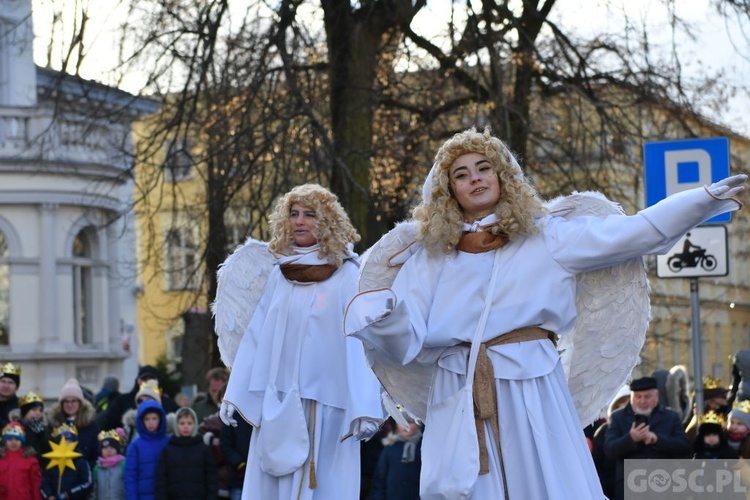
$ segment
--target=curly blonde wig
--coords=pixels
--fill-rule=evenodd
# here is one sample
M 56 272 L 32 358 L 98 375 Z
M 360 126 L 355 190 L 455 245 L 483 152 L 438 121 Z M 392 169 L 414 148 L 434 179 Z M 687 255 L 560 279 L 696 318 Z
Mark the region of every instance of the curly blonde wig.
M 472 153 L 480 154 L 489 160 L 498 176 L 500 189 L 500 198 L 494 210 L 497 220 L 490 231 L 494 234 L 505 233 L 511 241 L 525 235 L 536 233 L 538 229 L 534 219 L 546 213 L 542 199 L 526 178 L 512 154 L 501 140 L 491 135 L 489 127 L 480 133 L 474 127 L 455 135 L 441 146 L 436 155 L 433 169 L 428 180 L 430 184 L 425 186 L 424 199 L 413 211 L 413 216 L 419 226 L 419 239 L 429 251 L 441 250 L 448 254 L 454 250 L 462 234 L 462 224 L 465 220 L 464 214 L 453 193 L 450 182 L 449 169 L 456 159 L 465 154 Z
M 344 256 L 348 253 L 347 244 L 359 242 L 360 237 L 351 223 L 348 216 L 338 201 L 337 197 L 327 189 L 317 184 L 304 184 L 294 188 L 278 200 L 269 219 L 271 238 L 268 249 L 275 254 L 289 255 L 294 244 L 292 224 L 290 220 L 290 210 L 295 203 L 315 211 L 316 215 L 313 234 L 320 246 L 319 257 L 328 259 L 329 263 L 337 267 L 342 265 Z

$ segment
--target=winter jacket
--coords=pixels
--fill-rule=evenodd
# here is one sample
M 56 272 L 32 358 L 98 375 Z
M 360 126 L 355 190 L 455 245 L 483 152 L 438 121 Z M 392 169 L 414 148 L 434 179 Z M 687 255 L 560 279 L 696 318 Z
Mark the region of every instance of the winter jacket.
M 96 412 L 92 404 L 87 400 L 83 400 L 78 413 L 72 422 L 76 427 L 78 434 L 78 444 L 76 447 L 76 451 L 82 454 L 89 464 L 89 468 L 93 470 L 99 455 L 98 435 L 100 431 L 100 427 L 96 422 Z M 60 425 L 64 423 L 72 423 L 66 417 L 62 409 L 60 402 L 56 402 L 50 408 L 48 412 L 48 417 L 50 429 L 53 430 Z
M 237 418 L 237 427 L 222 424 L 220 436 L 220 446 L 223 457 L 229 468 L 229 476 L 228 487 L 231 489 L 241 489 L 243 485 L 245 472 L 245 467 L 249 449 L 249 445 L 252 433 L 252 426 L 241 418 Z
M 0 458 L 0 500 L 41 500 L 40 490 L 42 478 L 42 473 L 37 459 L 30 448 L 22 448 L 15 452 L 3 449 Z
M 656 434 L 658 439 L 655 444 L 647 445 L 642 442 L 635 443 L 630 436 L 630 430 L 635 420 L 635 414 L 630 404 L 612 414 L 605 435 L 604 453 L 608 459 L 617 461 L 615 481 L 615 499 L 622 499 L 624 494 L 624 459 L 650 459 L 688 458 L 691 453 L 691 446 L 677 413 L 661 406 L 654 408 L 648 419 L 649 430 Z
M 369 500 L 419 500 L 419 490 L 421 459 L 421 446 L 418 442 L 415 449 L 415 457 L 413 462 L 404 463 L 402 459 L 405 443 L 391 439 L 391 443 L 384 447 L 379 458 L 372 480 Z
M 136 425 L 139 435 L 127 448 L 125 471 L 125 486 L 126 500 L 151 500 L 155 498 L 155 485 L 156 471 L 161 453 L 168 443 L 169 438 L 166 433 L 166 414 L 160 405 L 154 401 L 145 401 L 138 408 Z M 155 431 L 148 431 L 143 422 L 144 413 L 155 410 L 160 416 L 159 428 Z
M 125 500 L 124 477 L 125 458 L 123 456 L 121 462 L 109 467 L 102 466 L 102 459 L 100 458 L 93 471 L 94 483 L 94 498 L 97 500 Z
M 45 470 L 42 480 L 42 485 L 41 489 L 43 498 L 58 497 L 62 494 L 66 494 L 68 500 L 88 500 L 93 486 L 93 482 L 91 470 L 87 461 L 81 457 L 73 459 L 74 470 L 68 467 L 64 468 L 61 481 L 59 470 L 56 466 Z
M 10 411 L 19 407 L 19 399 L 16 394 L 12 396 L 12 397 L 5 401 L 0 401 L 0 429 L 1 429 L 10 422 L 9 415 Z
M 197 416 L 199 426 L 205 418 L 218 412 L 220 407 L 212 400 L 207 393 L 203 398 L 193 403 L 192 408 L 195 412 Z
M 216 463 L 211 450 L 203 441 L 201 436 L 182 437 L 176 436 L 171 438 L 160 458 L 156 480 L 156 500 L 212 500 L 218 498 L 217 470 Z

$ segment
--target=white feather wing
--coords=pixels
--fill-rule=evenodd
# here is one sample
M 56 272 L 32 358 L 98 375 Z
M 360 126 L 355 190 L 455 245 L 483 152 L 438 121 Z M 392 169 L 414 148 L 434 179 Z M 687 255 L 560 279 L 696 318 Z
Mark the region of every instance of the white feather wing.
M 393 409 L 402 409 L 408 414 L 423 421 L 426 416 L 427 402 L 435 368 L 433 365 L 426 365 L 414 362 L 404 365 L 392 358 L 364 344 L 368 362 L 390 398 L 394 403 L 386 406 L 390 414 L 398 421 L 403 420 L 403 416 Z M 403 264 L 416 249 L 416 224 L 412 222 L 404 222 L 397 225 L 376 243 L 363 255 L 360 268 L 359 285 L 360 292 L 368 290 L 390 287 Z M 390 399 L 384 396 L 384 402 Z
M 629 381 L 633 367 L 639 362 L 639 354 L 643 346 L 650 318 L 649 284 L 643 259 L 639 258 L 598 270 L 580 274 L 577 278 L 576 304 L 577 310 L 577 320 L 573 329 L 561 338 L 558 346 L 571 394 L 582 425 L 586 426 L 598 418 L 600 410 L 606 407 L 621 386 Z M 552 213 L 567 218 L 583 215 L 603 217 L 610 215 L 624 215 L 620 206 L 608 200 L 600 193 L 577 193 L 550 201 L 547 205 Z
M 247 326 L 263 293 L 269 275 L 276 259 L 268 252 L 268 243 L 250 238 L 232 253 L 218 269 L 217 278 L 217 292 L 215 301 L 211 305 L 211 310 L 215 318 L 215 331 L 217 335 L 217 342 L 222 361 L 226 366 L 231 367 Z

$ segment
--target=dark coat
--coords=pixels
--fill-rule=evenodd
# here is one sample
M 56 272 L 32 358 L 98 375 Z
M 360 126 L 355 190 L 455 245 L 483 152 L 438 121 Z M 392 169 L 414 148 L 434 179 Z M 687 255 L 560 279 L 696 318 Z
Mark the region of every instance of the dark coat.
M 101 430 L 111 430 L 122 426 L 122 420 L 123 416 L 128 410 L 136 408 L 135 398 L 140 389 L 136 383 L 131 391 L 127 393 L 121 394 L 110 403 L 107 409 L 97 416 L 97 423 Z M 166 413 L 173 413 L 177 411 L 178 405 L 165 394 L 161 396 L 161 405 Z
M 237 418 L 237 426 L 235 427 L 224 424 L 222 426 L 220 436 L 220 448 L 225 461 L 229 467 L 229 485 L 229 489 L 242 488 L 244 480 L 246 462 L 248 455 L 250 439 L 252 434 L 252 426 L 241 418 Z
M 60 494 L 65 493 L 70 500 L 88 500 L 90 494 L 93 486 L 92 473 L 87 461 L 82 457 L 73 459 L 74 470 L 66 467 L 63 472 L 58 492 L 58 482 L 60 477 L 59 470 L 56 466 L 46 470 L 43 474 L 42 485 L 42 494 L 45 499 L 51 496 L 57 498 Z
M 166 415 L 160 405 L 154 401 L 145 401 L 139 406 L 137 415 L 136 424 L 139 435 L 127 448 L 125 467 L 125 484 L 126 500 L 149 500 L 155 498 L 155 490 L 156 472 L 160 456 L 169 441 L 166 431 Z M 146 412 L 155 410 L 160 414 L 160 425 L 156 431 L 148 431 L 143 422 L 143 417 Z
M 657 443 L 648 446 L 642 442 L 637 443 L 633 441 L 630 435 L 630 430 L 635 420 L 635 414 L 629 402 L 623 409 L 613 412 L 605 435 L 604 452 L 608 459 L 617 461 L 617 466 L 615 478 L 615 499 L 622 499 L 624 494 L 624 459 L 654 459 L 687 458 L 691 456 L 692 448 L 677 413 L 662 406 L 657 406 L 650 415 L 648 423 L 650 431 L 657 435 Z
M 369 500 L 419 500 L 419 490 L 421 459 L 421 447 L 418 443 L 415 452 L 415 461 L 407 463 L 402 462 L 402 456 L 405 442 L 399 441 L 384 447 L 381 453 L 372 479 Z
M 605 435 L 609 425 L 608 421 L 598 427 L 595 432 L 592 439 L 592 455 L 603 492 L 607 498 L 612 498 L 614 495 L 616 470 L 617 466 L 617 461 L 606 458 L 604 451 Z
M 9 414 L 11 410 L 19 408 L 19 398 L 14 394 L 11 398 L 5 401 L 0 401 L 0 429 L 1 429 L 10 422 Z
M 155 498 L 161 500 L 213 500 L 218 498 L 217 466 L 211 450 L 208 446 L 204 444 L 201 436 L 184 437 L 173 436 L 163 451 L 159 460 L 156 482 Z

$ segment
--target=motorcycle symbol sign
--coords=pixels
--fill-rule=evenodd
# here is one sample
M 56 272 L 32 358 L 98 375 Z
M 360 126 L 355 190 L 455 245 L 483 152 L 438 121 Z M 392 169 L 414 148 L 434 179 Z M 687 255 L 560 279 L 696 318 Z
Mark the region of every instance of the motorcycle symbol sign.
M 727 252 L 727 239 L 726 226 L 706 226 L 696 228 L 687 234 L 664 255 L 657 256 L 657 277 L 666 278 L 713 277 L 728 275 Z

